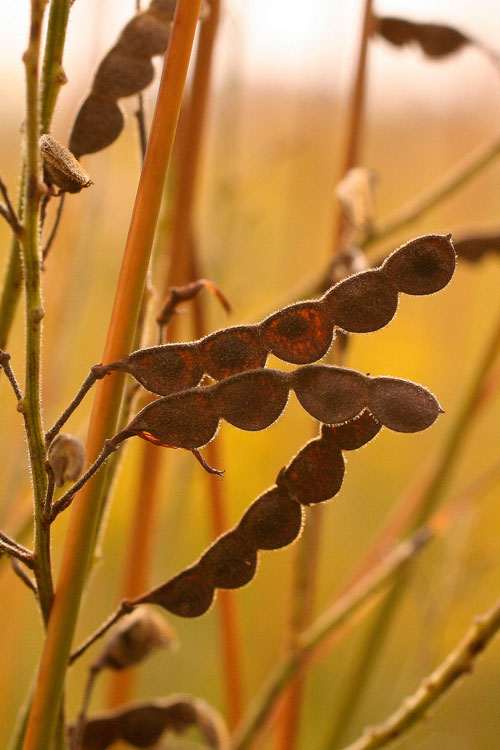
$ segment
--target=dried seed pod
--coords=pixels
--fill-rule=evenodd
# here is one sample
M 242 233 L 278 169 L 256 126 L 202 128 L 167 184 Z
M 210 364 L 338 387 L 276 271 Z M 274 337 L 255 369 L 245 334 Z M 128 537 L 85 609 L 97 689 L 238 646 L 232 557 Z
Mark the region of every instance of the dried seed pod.
M 382 269 L 387 276 L 400 292 L 415 295 L 422 295 L 431 294 L 438 291 L 448 284 L 454 273 L 456 266 L 456 255 L 450 235 L 428 235 L 424 237 L 419 237 L 407 243 L 390 255 L 383 264 Z
M 376 419 L 390 429 L 400 432 L 415 432 L 428 428 L 437 418 L 442 410 L 437 400 L 432 393 L 425 388 L 410 381 L 389 377 L 375 377 L 370 380 L 368 407 Z
M 55 185 L 59 187 L 59 193 L 76 193 L 93 184 L 90 178 L 70 150 L 61 144 L 49 135 L 45 134 L 40 137 L 39 144 L 43 162 L 44 181 L 49 187 Z
M 325 425 L 322 426 L 322 435 L 331 438 L 341 450 L 356 450 L 370 441 L 377 435 L 383 425 L 366 409 L 360 415 L 349 421 L 335 426 Z
M 272 315 L 261 323 L 262 337 L 270 352 L 282 360 L 296 364 L 303 364 L 315 361 L 323 357 L 327 352 L 331 344 L 333 336 L 333 323 L 325 313 L 323 302 L 302 302 L 287 307 Z
M 340 423 L 351 419 L 362 411 L 366 405 L 368 399 L 367 378 L 359 372 L 345 368 L 322 365 L 310 365 L 293 372 L 293 387 L 300 404 L 315 418 L 324 423 L 331 424 Z
M 115 437 L 116 444 L 131 436 L 136 435 L 150 442 L 168 447 L 176 447 L 191 450 L 202 446 L 211 441 L 216 434 L 219 422 L 219 416 L 213 411 L 210 399 L 212 392 L 212 388 L 195 388 L 168 396 L 150 403 L 140 411 L 124 430 Z
M 258 331 L 255 326 L 236 326 L 218 331 L 202 339 L 200 343 L 200 358 L 204 364 L 205 372 L 215 379 L 220 380 L 243 371 L 261 368 L 265 366 L 268 354 L 266 349 L 260 345 Z
M 261 369 L 238 374 L 222 381 L 214 388 L 214 400 L 219 416 L 238 428 L 246 430 L 264 430 L 279 418 L 287 404 L 289 388 L 288 378 L 285 373 L 270 369 Z
M 242 517 L 238 526 L 241 535 L 249 542 L 257 548 L 263 550 L 272 550 L 287 546 L 299 536 L 302 526 L 303 512 L 300 505 L 288 495 L 286 491 L 277 487 L 273 487 L 254 501 Z
M 171 647 L 176 641 L 176 635 L 164 618 L 146 606 L 136 608 L 132 613 L 123 618 L 113 631 L 97 659 L 96 665 L 100 668 L 108 668 L 116 670 L 125 669 L 141 661 L 155 649 Z
M 83 733 L 81 750 L 107 750 L 114 742 L 122 740 L 137 748 L 150 747 L 157 742 L 164 733 L 169 731 L 178 734 L 185 732 L 191 726 L 197 727 L 208 747 L 214 750 L 229 750 L 229 739 L 227 727 L 219 713 L 205 701 L 186 694 L 175 694 L 163 699 L 133 704 L 102 712 L 87 721 Z M 70 739 L 73 732 L 71 726 Z
M 74 481 L 80 477 L 85 463 L 85 449 L 81 441 L 76 437 L 67 433 L 59 433 L 50 444 L 47 455 L 47 459 L 50 467 L 53 473 L 56 486 L 61 487 L 68 481 Z
M 148 390 L 156 394 L 164 396 L 196 386 L 202 378 L 203 372 L 203 365 L 200 360 L 198 348 L 192 344 L 169 344 L 161 346 L 156 346 L 136 351 L 120 360 L 105 366 L 107 371 L 120 370 L 131 375 Z
M 458 257 L 472 263 L 479 262 L 487 254 L 492 253 L 500 255 L 500 235 L 496 234 L 490 235 L 482 235 L 466 237 L 454 242 L 455 248 Z
M 322 436 L 307 443 L 292 460 L 288 466 L 282 469 L 277 479 L 278 487 L 285 489 L 291 498 L 305 505 L 324 502 L 337 494 L 341 487 L 345 471 L 344 460 L 339 447 L 331 440 Z
M 109 97 L 114 100 L 127 97 L 145 88 L 152 82 L 154 75 L 154 70 L 151 60 L 146 56 L 135 56 L 131 58 L 128 49 L 123 51 L 119 47 L 115 47 L 102 61 L 97 71 L 92 94 Z
M 158 605 L 170 612 L 182 617 L 196 617 L 205 613 L 211 606 L 214 596 L 214 587 L 206 579 L 199 566 L 195 564 L 160 586 L 153 589 L 135 601 L 139 603 L 149 603 Z
M 384 275 L 380 269 L 372 269 L 355 275 L 340 282 L 325 294 L 325 298 L 336 325 L 349 332 L 362 333 L 378 330 L 388 324 L 395 315 L 398 304 L 398 293 L 396 288 Z
M 257 553 L 254 545 L 250 546 L 238 528 L 223 535 L 208 549 L 200 559 L 198 564 L 201 572 L 210 584 L 217 588 L 231 589 L 243 586 L 254 577 L 257 564 Z
M 70 134 L 69 145 L 70 149 L 78 159 L 84 155 L 98 152 L 113 143 L 119 137 L 124 125 L 124 116 L 116 101 L 105 96 L 91 93 L 81 105 Z
M 407 44 L 416 43 L 428 57 L 435 59 L 445 57 L 459 50 L 467 44 L 474 44 L 473 40 L 456 29 L 452 27 L 439 24 L 425 23 L 418 23 L 395 17 L 378 17 L 376 21 L 375 31 L 388 42 L 396 46 L 402 46 Z

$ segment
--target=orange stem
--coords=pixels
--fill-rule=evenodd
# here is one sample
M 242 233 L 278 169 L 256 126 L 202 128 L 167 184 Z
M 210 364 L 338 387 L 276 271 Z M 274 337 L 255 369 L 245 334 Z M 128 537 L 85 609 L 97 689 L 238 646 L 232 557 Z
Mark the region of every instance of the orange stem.
M 130 225 L 103 357 L 103 361 L 112 361 L 127 355 L 135 332 L 166 175 L 173 144 L 201 0 L 179 0 L 173 24 L 148 145 Z M 100 472 L 86 485 L 73 505 L 55 598 L 49 624 L 27 728 L 23 750 L 47 750 L 53 736 L 63 690 L 65 675 L 81 598 L 95 543 L 105 472 Z M 87 459 L 91 463 L 99 453 L 106 438 L 113 434 L 118 416 L 124 380 L 112 375 L 99 382 L 96 392 L 87 441 Z

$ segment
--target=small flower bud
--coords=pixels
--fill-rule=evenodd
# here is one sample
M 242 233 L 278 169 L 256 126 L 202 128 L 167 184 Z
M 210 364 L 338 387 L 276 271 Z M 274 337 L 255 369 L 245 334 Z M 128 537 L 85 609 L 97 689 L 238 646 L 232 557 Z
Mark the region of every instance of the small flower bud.
M 55 185 L 60 188 L 60 193 L 68 192 L 73 193 L 79 192 L 82 188 L 90 186 L 93 183 L 80 164 L 68 148 L 59 143 L 48 134 L 45 134 L 40 137 L 39 146 L 43 158 L 44 180 L 48 186 Z
M 97 661 L 98 668 L 108 668 L 116 670 L 125 669 L 139 662 L 155 649 L 162 648 L 174 648 L 177 644 L 177 638 L 175 632 L 168 624 L 164 618 L 148 607 L 143 606 L 137 608 L 129 615 L 123 618 L 106 643 Z
M 79 478 L 83 470 L 85 458 L 85 451 L 82 442 L 74 436 L 66 433 L 59 433 L 54 439 L 50 445 L 48 451 L 48 463 L 54 475 L 56 485 L 59 487 L 63 486 L 67 481 L 73 481 Z

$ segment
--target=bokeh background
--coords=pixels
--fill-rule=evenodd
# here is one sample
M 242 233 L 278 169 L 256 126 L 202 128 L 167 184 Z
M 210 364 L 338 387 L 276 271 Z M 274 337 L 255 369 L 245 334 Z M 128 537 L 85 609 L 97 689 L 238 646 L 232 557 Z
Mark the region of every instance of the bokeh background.
M 230 324 L 258 320 L 284 302 L 292 302 L 306 281 L 326 268 L 330 253 L 334 202 L 345 134 L 346 103 L 359 40 L 362 3 L 299 2 L 226 0 L 217 48 L 213 92 L 198 196 L 196 224 L 204 276 L 216 282 L 234 306 Z M 438 456 L 499 311 L 500 257 L 488 256 L 477 266 L 462 262 L 448 289 L 430 298 L 403 297 L 396 320 L 381 332 L 351 337 L 347 365 L 372 374 L 391 374 L 423 383 L 438 395 L 446 413 L 424 434 L 400 435 L 385 431 L 368 447 L 349 455 L 344 487 L 324 512 L 316 613 L 329 603 L 361 559 L 391 509 L 431 456 Z M 380 218 L 422 191 L 496 131 L 500 120 L 500 72 L 473 47 L 439 62 L 427 61 L 417 49 L 399 50 L 377 40 L 369 46 L 368 85 L 361 163 L 377 173 L 377 207 Z M 95 186 L 68 200 L 62 226 L 45 271 L 44 420 L 49 426 L 71 398 L 92 364 L 100 361 L 140 165 L 131 102 L 125 102 L 129 123 L 117 144 L 84 160 Z M 448 532 L 429 547 L 417 565 L 389 639 L 347 736 L 354 739 L 367 724 L 382 720 L 456 644 L 475 615 L 488 609 L 500 595 L 499 484 L 492 486 Z M 404 750 L 482 750 L 498 748 L 500 644 L 493 643 L 475 671 L 397 746 Z M 159 583 L 193 561 L 211 540 L 203 473 L 190 454 L 164 450 L 152 583 Z M 262 555 L 256 580 L 236 594 L 243 635 L 245 690 L 250 700 L 282 653 L 290 599 L 294 547 Z M 264 433 L 243 433 L 225 424 L 217 437 L 223 447 L 230 520 L 235 524 L 248 504 L 273 482 L 279 469 L 316 431 L 293 399 L 282 418 Z M 5 746 L 18 710 L 32 679 L 42 643 L 42 626 L 33 600 L 2 560 L 0 575 L 0 746 Z M 215 608 L 193 621 L 170 618 L 182 644 L 176 654 L 162 653 L 140 668 L 136 695 L 145 697 L 185 691 L 204 697 L 224 712 Z M 72 11 L 65 64 L 69 82 L 60 95 L 52 132 L 63 143 L 98 62 L 134 9 L 134 0 L 79 0 Z M 141 441 L 132 441 L 126 449 L 102 543 L 80 617 L 78 641 L 102 621 L 118 602 Z M 1 67 L 0 170 L 14 195 L 21 158 L 23 103 L 22 53 L 27 35 L 28 2 L 3 3 L 0 31 Z M 419 234 L 499 229 L 500 166 L 498 162 L 383 247 L 394 247 Z M 321 748 L 355 653 L 371 620 L 367 618 L 309 672 L 299 747 Z M 0 381 L 0 519 L 2 528 L 14 528 L 29 511 L 30 488 L 21 420 L 3 377 Z M 377 2 L 378 13 L 452 24 L 490 46 L 500 45 L 500 13 L 496 2 L 393 2 Z M 447 492 L 449 498 L 498 461 L 500 406 L 493 398 L 471 431 Z M 68 712 L 76 713 L 90 656 L 73 668 L 68 683 Z M 19 311 L 9 346 L 14 367 L 21 378 L 23 355 L 23 313 Z M 89 396 L 67 427 L 84 440 L 91 401 Z M 171 202 L 167 194 L 157 244 L 160 261 L 171 219 Z M 67 520 L 62 517 L 55 526 L 54 557 L 57 566 Z M 0 264 L 5 265 L 10 239 L 4 222 L 0 226 Z M 224 314 L 208 302 L 211 329 L 228 324 Z M 94 708 L 106 700 L 107 680 L 102 678 L 95 693 Z M 151 117 L 155 87 L 146 96 L 147 114 Z M 269 732 L 257 746 L 272 747 Z

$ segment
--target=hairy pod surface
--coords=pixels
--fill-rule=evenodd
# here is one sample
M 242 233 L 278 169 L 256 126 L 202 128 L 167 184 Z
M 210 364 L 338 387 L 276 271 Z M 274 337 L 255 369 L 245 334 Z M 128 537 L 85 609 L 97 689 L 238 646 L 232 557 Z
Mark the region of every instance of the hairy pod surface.
M 456 267 L 456 255 L 449 236 L 429 235 L 408 242 L 389 256 L 380 268 L 360 272 L 334 285 L 317 301 L 298 302 L 273 314 L 258 324 L 228 327 L 192 343 L 169 344 L 136 351 L 119 361 L 103 365 L 106 370 L 119 369 L 131 375 L 147 389 L 158 395 L 166 396 L 177 391 L 196 386 L 205 372 L 218 381 L 245 371 L 263 368 L 270 353 L 283 360 L 295 364 L 311 364 L 325 355 L 331 344 L 337 328 L 353 333 L 365 333 L 377 330 L 388 324 L 396 314 L 399 293 L 418 295 L 435 293 L 450 281 Z

